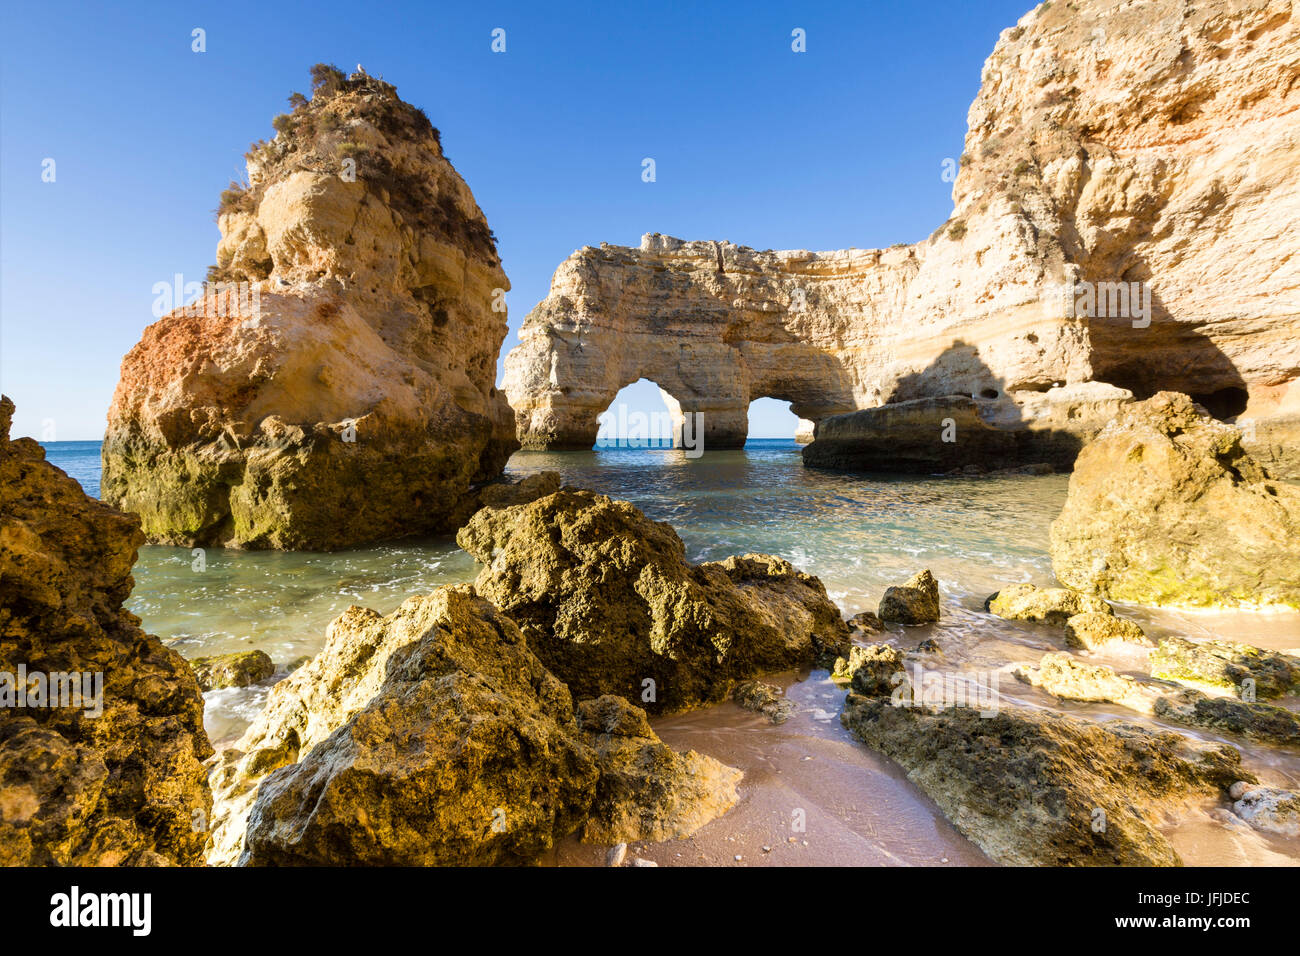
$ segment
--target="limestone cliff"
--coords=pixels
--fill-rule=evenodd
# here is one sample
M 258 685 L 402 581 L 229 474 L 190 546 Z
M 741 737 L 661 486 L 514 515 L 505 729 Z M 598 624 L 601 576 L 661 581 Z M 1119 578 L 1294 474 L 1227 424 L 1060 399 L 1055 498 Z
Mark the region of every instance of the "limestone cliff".
M 105 500 L 142 516 L 144 532 L 155 543 L 325 549 L 407 534 L 452 530 L 456 508 L 471 485 L 497 476 L 514 447 L 509 408 L 494 387 L 497 354 L 507 329 L 502 295 L 509 287 L 490 231 L 469 189 L 442 154 L 439 136 L 423 112 L 401 101 L 391 85 L 360 72 L 349 77 L 318 66 L 311 100 L 295 95 L 293 112 L 276 119 L 277 137 L 248 152 L 248 186 L 235 184 L 222 196 L 217 262 L 204 296 L 154 322 L 124 360 L 103 446 Z
M 1222 417 L 1244 416 L 1264 458 L 1280 470 L 1300 469 L 1293 443 L 1300 407 L 1300 261 L 1300 197 L 1291 172 L 1300 156 L 1300 29 L 1289 0 L 1215 0 L 1191 7 L 1178 0 L 1087 0 L 1041 5 L 1003 33 L 985 65 L 953 191 L 953 216 L 922 243 L 881 250 L 759 252 L 725 242 L 686 242 L 650 233 L 637 249 L 605 245 L 578 250 L 557 269 L 548 297 L 530 313 L 507 363 L 506 387 L 525 446 L 590 446 L 598 415 L 621 387 L 643 376 L 660 383 L 686 411 L 704 412 L 705 444 L 717 447 L 742 441 L 748 402 L 763 395 L 790 401 L 797 416 L 819 422 L 838 413 L 909 400 L 961 395 L 989 402 L 980 418 L 1005 431 L 1028 427 L 1045 415 L 1076 429 L 1069 402 L 1052 387 L 1104 382 L 1143 398 L 1163 389 L 1186 391 Z M 1084 441 L 1097 430 L 1095 423 L 1079 428 Z
M 56 866 L 193 865 L 201 863 L 211 799 L 202 762 L 212 751 L 203 727 L 203 701 L 194 674 L 181 657 L 141 630 L 139 619 L 121 607 L 133 588 L 132 568 L 142 539 L 138 520 L 86 496 L 76 481 L 45 461 L 43 449 L 32 438 L 9 439 L 13 403 L 0 397 L 0 804 L 0 865 Z

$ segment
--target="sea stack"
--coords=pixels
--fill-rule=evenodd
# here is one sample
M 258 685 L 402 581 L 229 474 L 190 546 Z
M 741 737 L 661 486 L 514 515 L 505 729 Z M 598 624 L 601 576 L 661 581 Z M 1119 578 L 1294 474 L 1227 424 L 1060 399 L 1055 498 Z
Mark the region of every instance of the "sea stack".
M 201 296 L 176 288 L 177 307 L 150 326 L 124 360 L 103 446 L 103 498 L 140 516 L 148 541 L 165 544 L 328 550 L 405 535 L 454 531 L 458 505 L 472 486 L 498 476 L 516 444 L 511 410 L 494 386 L 497 356 L 507 330 L 504 294 L 509 288 L 490 229 L 471 192 L 442 153 L 439 134 L 422 111 L 400 100 L 393 86 L 360 70 L 348 77 L 333 67 L 316 66 L 311 99 L 294 94 L 291 112 L 275 118 L 276 138 L 253 146 L 247 155 L 248 181 L 222 193 L 216 263 Z

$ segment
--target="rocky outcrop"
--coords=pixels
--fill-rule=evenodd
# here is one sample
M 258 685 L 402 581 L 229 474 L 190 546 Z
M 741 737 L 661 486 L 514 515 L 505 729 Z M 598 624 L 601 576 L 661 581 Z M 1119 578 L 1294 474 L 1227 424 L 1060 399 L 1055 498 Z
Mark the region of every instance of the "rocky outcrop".
M 325 647 L 317 657 L 273 688 L 266 707 L 233 750 L 224 752 L 213 774 L 217 823 L 208 855 L 212 863 L 449 865 L 527 862 L 579 827 L 589 839 L 617 842 L 684 837 L 734 804 L 739 773 L 697 753 L 675 754 L 656 738 L 641 710 L 616 697 L 584 702 L 576 713 L 568 689 L 531 654 L 517 626 L 465 585 L 409 599 L 388 617 L 353 606 L 330 625 Z
M 1223 640 L 1192 641 L 1170 636 L 1161 640 L 1150 656 L 1151 674 L 1155 677 L 1204 684 L 1228 690 L 1244 699 L 1269 699 L 1279 697 L 1300 689 L 1300 658 L 1289 654 Z
M 1300 835 L 1300 794 L 1283 789 L 1254 785 L 1243 781 L 1233 785 L 1232 794 L 1234 799 L 1233 810 L 1236 814 L 1256 829 L 1292 837 Z
M 1086 663 L 1067 653 L 1050 653 L 1043 656 L 1037 665 L 1019 664 L 1014 667 L 1013 674 L 1018 679 L 1060 699 L 1091 703 L 1116 703 L 1148 714 L 1153 712 L 1154 702 L 1159 692 L 1128 676 L 1119 674 L 1110 666 Z
M 509 288 L 490 231 L 468 188 L 442 153 L 439 136 L 423 112 L 398 99 L 394 86 L 361 73 L 349 77 L 318 67 L 313 97 L 277 120 L 278 136 L 248 153 L 248 184 L 223 193 L 216 267 L 203 294 L 153 323 L 124 360 L 103 446 L 103 498 L 140 516 L 149 541 L 171 544 L 326 550 L 408 534 L 447 532 L 470 487 L 498 476 L 515 443 L 510 409 L 494 387 L 497 354 L 506 332 L 503 292 Z
M 1132 621 L 1116 617 L 1113 613 L 1088 612 L 1071 616 L 1066 622 L 1064 632 L 1067 646 L 1091 650 L 1115 642 L 1121 642 L 1147 646 L 1151 646 L 1141 627 Z
M 651 521 L 633 505 L 589 492 L 565 489 L 527 505 L 479 511 L 457 535 L 457 542 L 484 565 L 476 581 L 476 590 L 519 623 L 533 652 L 581 698 L 615 693 L 642 704 L 652 713 L 672 711 L 726 699 L 735 683 L 766 673 L 831 661 L 848 650 L 849 631 L 820 581 L 777 557 L 751 554 L 692 566 L 686 559 L 684 545 L 669 524 Z
M 887 587 L 879 604 L 877 614 L 881 621 L 915 625 L 939 621 L 940 611 L 938 583 L 929 570 L 921 570 L 902 585 Z
M 1004 619 L 1046 623 L 1050 625 L 1063 626 L 1074 616 L 1086 613 L 1112 615 L 1113 611 L 1105 601 L 1092 595 L 1065 588 L 1040 588 L 1034 585 L 1022 583 L 1007 586 L 987 599 L 986 608 L 989 612 Z
M 1183 394 L 1163 393 L 1127 408 L 1079 455 L 1063 511 L 1051 526 L 1051 555 L 1056 576 L 1067 586 L 1121 600 L 1153 605 L 1194 606 L 1300 606 L 1300 488 L 1273 480 L 1241 447 L 1241 430 L 1214 420 Z
M 1044 711 L 1003 708 L 986 718 L 977 710 L 961 706 L 937 712 L 893 705 L 889 699 L 850 694 L 841 721 L 855 736 L 901 764 L 909 780 L 929 795 L 954 826 L 998 862 L 1010 865 L 1179 865 L 1179 858 L 1158 827 L 1160 810 L 1189 801 L 1225 797 L 1229 786 L 1242 776 L 1239 753 L 1228 746 L 1197 746 L 1175 733 L 1156 733 L 1114 721 L 1103 725 Z
M 952 216 L 930 237 L 911 246 L 834 252 L 758 251 L 724 241 L 685 241 L 651 233 L 636 248 L 606 245 L 581 248 L 558 267 L 548 295 L 526 318 L 518 346 L 506 359 L 506 387 L 525 446 L 591 447 L 600 414 L 622 387 L 644 376 L 661 385 L 678 414 L 701 412 L 705 447 L 737 444 L 744 436 L 747 403 L 764 395 L 790 401 L 795 415 L 818 424 L 807 462 L 858 468 L 950 468 L 967 459 L 989 467 L 1014 459 L 1063 463 L 1123 395 L 1069 398 L 1082 383 L 1105 383 L 1143 398 L 1170 388 L 1199 397 L 1223 416 L 1251 420 L 1257 442 L 1299 467 L 1300 269 L 1291 251 L 1300 245 L 1300 196 L 1291 182 L 1300 144 L 1294 133 L 1300 69 L 1293 55 L 1300 31 L 1289 0 L 1208 0 L 1192 8 L 1177 0 L 1127 5 L 1114 0 L 1039 5 L 1002 33 L 985 65 L 954 184 Z M 936 402 L 830 423 L 834 415 L 920 399 Z M 939 438 L 945 417 L 958 424 L 955 444 Z M 903 439 L 898 462 L 881 435 Z M 1010 439 L 988 435 L 989 429 L 1031 433 Z
M 1155 702 L 1154 709 L 1156 716 L 1182 724 L 1292 747 L 1300 746 L 1300 716 L 1284 708 L 1273 705 L 1224 697 L 1211 697 L 1197 690 L 1189 688 L 1178 693 L 1162 697 Z
M 45 461 L 43 448 L 30 438 L 9 439 L 14 406 L 6 396 L 0 402 L 0 670 L 0 865 L 46 866 L 191 865 L 200 863 L 211 799 L 202 763 L 212 752 L 203 727 L 203 701 L 192 671 L 181 657 L 141 630 L 139 619 L 121 607 L 133 588 L 132 570 L 142 538 L 138 520 L 88 497 L 76 481 Z

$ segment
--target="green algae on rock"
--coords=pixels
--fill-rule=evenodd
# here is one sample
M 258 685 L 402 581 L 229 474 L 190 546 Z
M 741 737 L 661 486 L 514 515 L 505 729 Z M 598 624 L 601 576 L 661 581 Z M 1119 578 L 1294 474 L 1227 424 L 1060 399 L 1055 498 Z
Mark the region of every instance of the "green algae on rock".
M 652 521 L 633 505 L 589 492 L 567 489 L 522 506 L 482 509 L 458 532 L 457 543 L 483 564 L 475 588 L 519 623 L 533 652 L 581 698 L 618 693 L 656 713 L 675 711 L 726 699 L 735 682 L 801 666 L 826 665 L 849 650 L 849 629 L 819 580 L 778 557 L 752 554 L 696 565 L 687 562 L 683 542 L 668 524 Z
M 0 864 L 46 866 L 189 865 L 200 864 L 211 800 L 202 763 L 212 752 L 203 727 L 203 701 L 193 674 L 181 656 L 141 630 L 139 619 L 121 607 L 133 588 L 132 570 L 142 539 L 138 519 L 88 497 L 76 481 L 45 461 L 43 448 L 30 438 L 9 439 L 14 404 L 3 396 L 0 407 L 0 672 L 42 674 L 48 680 L 72 678 L 84 691 L 89 676 L 93 697 L 83 694 L 78 706 L 28 706 L 7 708 L 0 729 Z
M 1146 401 L 1128 406 L 1078 456 L 1064 509 L 1051 528 L 1052 561 L 1057 577 L 1067 586 L 1119 600 L 1158 606 L 1219 607 L 1279 606 L 1300 609 L 1300 488 L 1276 481 L 1241 448 L 1241 429 L 1216 421 L 1184 394 L 1163 392 Z
M 1300 686 L 1300 658 L 1288 654 L 1234 642 L 1215 640 L 1195 642 L 1172 636 L 1161 640 L 1149 657 L 1152 677 L 1199 683 L 1232 690 L 1238 697 L 1270 699 L 1281 696 Z

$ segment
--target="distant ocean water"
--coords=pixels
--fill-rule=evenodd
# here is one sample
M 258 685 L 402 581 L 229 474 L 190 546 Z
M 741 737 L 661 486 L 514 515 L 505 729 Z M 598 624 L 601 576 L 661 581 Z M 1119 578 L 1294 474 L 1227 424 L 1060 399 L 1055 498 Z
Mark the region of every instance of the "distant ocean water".
M 101 441 L 65 441 L 43 443 L 47 460 L 64 471 L 79 482 L 84 490 L 92 497 L 99 497 L 101 470 Z

